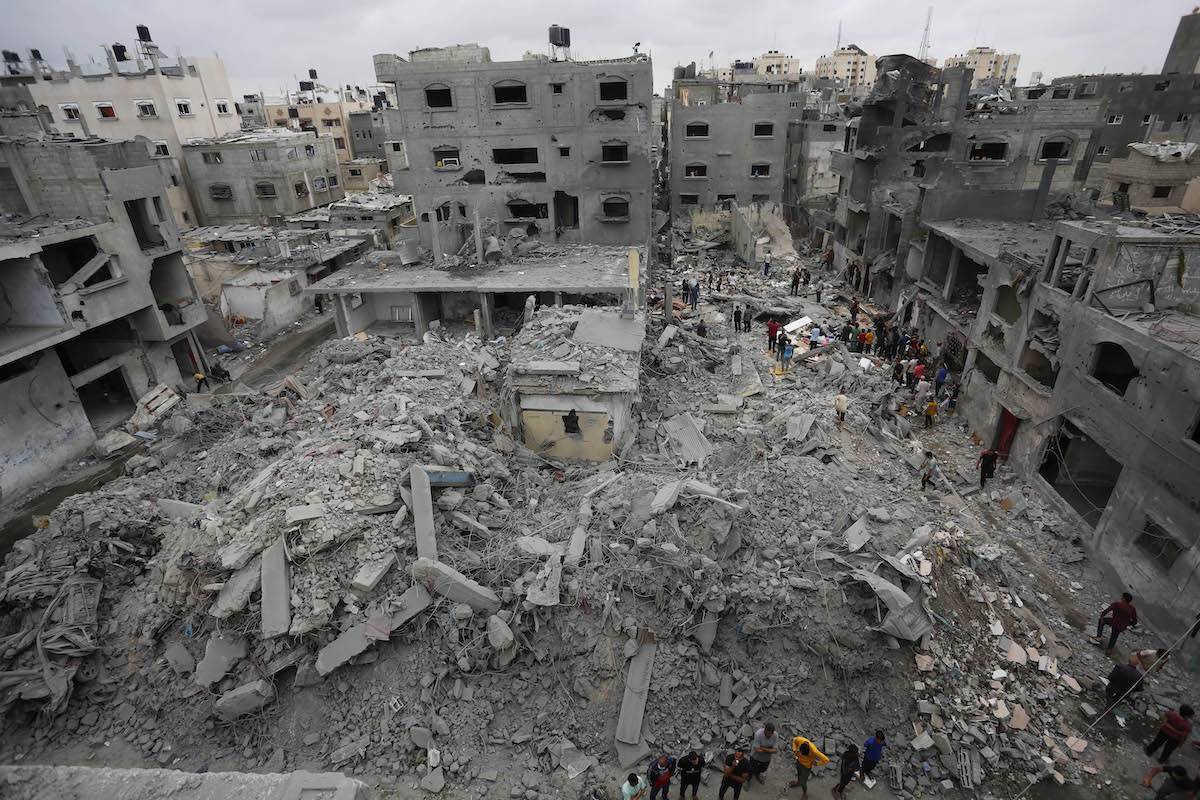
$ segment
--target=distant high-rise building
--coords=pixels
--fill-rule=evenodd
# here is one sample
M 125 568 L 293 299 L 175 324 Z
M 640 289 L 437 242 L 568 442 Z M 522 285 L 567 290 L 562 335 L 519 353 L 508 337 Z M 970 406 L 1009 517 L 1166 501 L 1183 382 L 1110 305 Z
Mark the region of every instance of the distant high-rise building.
M 815 73 L 818 78 L 832 78 L 843 82 L 850 87 L 873 84 L 875 80 L 875 58 L 856 45 L 850 44 L 839 48 L 831 54 L 819 57 L 816 62 Z
M 964 66 L 974 70 L 973 88 L 989 81 L 998 81 L 1000 85 L 1010 87 L 1016 84 L 1020 55 L 1015 53 L 1000 53 L 990 47 L 973 47 L 964 55 L 956 55 L 946 59 L 944 66 L 948 68 L 958 66 Z

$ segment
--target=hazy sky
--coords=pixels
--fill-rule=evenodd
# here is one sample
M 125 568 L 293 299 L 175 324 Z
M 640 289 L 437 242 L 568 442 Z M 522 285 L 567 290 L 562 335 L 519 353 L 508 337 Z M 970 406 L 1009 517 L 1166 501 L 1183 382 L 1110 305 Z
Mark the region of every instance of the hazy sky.
M 221 55 L 236 94 L 260 89 L 272 95 L 313 66 L 324 83 L 362 85 L 374 81 L 371 57 L 376 52 L 406 53 L 414 48 L 474 41 L 489 47 L 494 61 L 519 59 L 525 50 L 546 51 L 546 27 L 553 22 L 571 28 L 576 58 L 615 57 L 630 53 L 635 41 L 654 58 L 656 91 L 669 84 L 674 65 L 706 61 L 711 50 L 718 65 L 773 49 L 797 56 L 810 71 L 817 56 L 834 48 L 841 20 L 843 43 L 855 43 L 873 55 L 919 50 L 928 3 L 911 0 L 758 0 L 739 4 L 728 0 L 562 0 L 552 3 L 529 0 L 437 0 L 119 0 L 0 0 L 0 47 L 22 51 L 37 46 L 52 63 L 62 65 L 64 45 L 81 61 L 102 58 L 100 43 L 133 42 L 135 24 L 148 24 L 157 43 L 167 54 Z M 1025 83 L 1034 70 L 1048 77 L 1086 72 L 1158 72 L 1180 16 L 1193 10 L 1194 0 L 958 0 L 934 4 L 930 54 L 942 60 L 978 44 L 1021 53 L 1019 80 Z

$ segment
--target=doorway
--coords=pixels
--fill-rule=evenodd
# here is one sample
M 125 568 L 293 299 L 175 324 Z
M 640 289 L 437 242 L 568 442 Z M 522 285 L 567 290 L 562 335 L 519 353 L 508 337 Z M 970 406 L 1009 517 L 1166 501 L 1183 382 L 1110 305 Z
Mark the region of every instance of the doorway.
M 95 433 L 101 435 L 117 427 L 127 420 L 135 411 L 136 405 L 122 369 L 117 368 L 78 388 L 78 395 L 86 415 Z
M 996 433 L 994 447 L 1004 458 L 1008 457 L 1012 444 L 1020 424 L 1020 419 L 1006 408 L 1001 407 L 1001 414 Z
M 1063 420 L 1058 434 L 1049 440 L 1039 473 L 1062 498 L 1093 528 L 1098 524 L 1120 477 L 1122 465 L 1105 451 L 1101 445 L 1069 421 Z
M 182 378 L 185 382 L 195 373 L 201 371 L 199 363 L 192 349 L 189 339 L 185 337 L 171 344 L 171 351 Z

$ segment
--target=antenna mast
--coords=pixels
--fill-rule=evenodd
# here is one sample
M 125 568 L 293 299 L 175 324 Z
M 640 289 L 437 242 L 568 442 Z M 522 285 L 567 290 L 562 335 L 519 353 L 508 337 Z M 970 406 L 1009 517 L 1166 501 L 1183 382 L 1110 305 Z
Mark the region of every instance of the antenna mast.
M 918 55 L 918 60 L 925 61 L 928 55 L 930 44 L 930 40 L 931 26 L 933 7 L 929 6 L 927 11 L 926 22 L 923 36 Z
M 842 37 L 842 22 L 843 21 L 839 20 L 837 34 L 837 42 L 834 50 L 840 49 Z

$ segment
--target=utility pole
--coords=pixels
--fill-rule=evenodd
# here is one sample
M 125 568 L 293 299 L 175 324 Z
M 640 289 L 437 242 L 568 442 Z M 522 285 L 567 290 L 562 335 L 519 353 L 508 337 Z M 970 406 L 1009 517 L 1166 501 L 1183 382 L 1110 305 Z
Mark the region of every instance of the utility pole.
M 929 6 L 927 10 L 926 22 L 925 24 L 924 33 L 920 47 L 918 57 L 919 60 L 923 61 L 927 58 L 930 45 L 931 24 L 932 18 L 933 7 Z
M 837 40 L 835 48 L 835 52 L 840 49 L 842 37 L 842 22 L 843 21 L 839 20 L 837 34 Z

